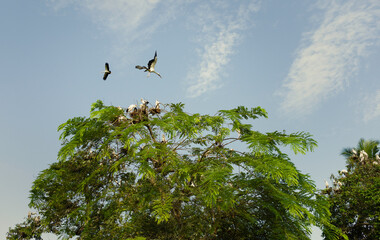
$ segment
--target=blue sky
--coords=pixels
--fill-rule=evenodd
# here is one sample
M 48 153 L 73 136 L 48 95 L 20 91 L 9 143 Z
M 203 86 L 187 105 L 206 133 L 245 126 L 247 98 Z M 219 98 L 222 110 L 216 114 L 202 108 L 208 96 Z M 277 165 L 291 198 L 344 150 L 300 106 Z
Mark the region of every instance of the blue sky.
M 319 188 L 324 188 L 323 180 L 344 167 L 344 160 L 339 154 L 344 147 L 355 146 L 360 138 L 379 139 L 380 121 L 380 2 L 376 0 L 329 0 L 314 1 L 292 0 L 241 1 L 161 0 L 51 0 L 29 1 L 4 1 L 0 10 L 0 63 L 2 75 L 0 81 L 0 151 L 0 238 L 4 238 L 9 227 L 21 221 L 28 211 L 28 197 L 31 184 L 40 171 L 56 160 L 59 147 L 57 126 L 73 116 L 88 116 L 91 103 L 100 98 L 105 104 L 125 107 L 136 102 L 142 97 L 153 102 L 157 99 L 162 103 L 184 102 L 188 112 L 214 113 L 218 110 L 231 108 L 241 105 L 249 107 L 261 106 L 269 112 L 269 119 L 253 121 L 254 128 L 261 131 L 285 130 L 289 132 L 304 131 L 310 132 L 318 142 L 319 147 L 313 152 L 303 156 L 293 156 L 297 167 L 311 176 Z M 134 65 L 144 65 L 153 57 L 155 49 L 159 53 L 156 68 L 163 78 L 152 75 L 148 78 L 144 72 L 135 69 Z M 105 62 L 109 62 L 112 73 L 106 81 L 101 80 Z M 311 239 L 321 239 L 316 231 Z

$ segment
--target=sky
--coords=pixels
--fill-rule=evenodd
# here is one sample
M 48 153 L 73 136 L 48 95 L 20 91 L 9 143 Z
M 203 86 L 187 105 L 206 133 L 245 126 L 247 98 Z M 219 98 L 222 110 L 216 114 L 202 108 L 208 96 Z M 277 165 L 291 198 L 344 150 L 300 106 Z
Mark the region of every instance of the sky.
M 284 130 L 289 133 L 303 131 L 311 133 L 319 146 L 309 154 L 292 156 L 297 168 L 311 176 L 318 188 L 324 188 L 324 180 L 345 167 L 345 159 L 339 154 L 344 147 L 355 147 L 360 138 L 379 140 L 380 123 L 380 0 L 321 0 L 315 1 L 293 0 L 240 1 L 234 0 L 106 0 L 35 0 L 3 1 L 0 11 L 0 110 L 0 239 L 4 238 L 9 228 L 22 221 L 28 211 L 29 193 L 33 180 L 56 159 L 60 147 L 58 126 L 70 118 L 78 116 L 89 116 L 90 104 L 100 99 L 107 105 L 126 107 L 144 98 L 153 103 L 156 99 L 163 103 L 184 103 L 186 112 L 212 114 L 220 110 L 240 106 L 253 107 L 260 106 L 268 112 L 269 118 L 252 121 L 254 129 L 262 132 Z M 134 68 L 135 65 L 146 65 L 156 50 L 158 55 L 156 70 L 162 75 L 162 79 L 155 75 L 148 76 L 143 72 Z M 109 63 L 112 73 L 105 82 L 101 79 L 105 61 Z M 311 240 L 321 239 L 319 229 L 314 229 Z M 46 239 L 55 239 L 52 235 Z

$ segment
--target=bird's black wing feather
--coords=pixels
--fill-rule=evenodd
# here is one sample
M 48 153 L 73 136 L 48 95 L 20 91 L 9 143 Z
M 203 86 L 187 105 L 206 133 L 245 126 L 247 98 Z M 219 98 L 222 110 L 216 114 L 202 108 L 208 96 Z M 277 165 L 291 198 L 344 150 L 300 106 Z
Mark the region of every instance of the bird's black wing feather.
M 109 65 L 106 61 L 105 66 L 106 71 L 109 71 Z
M 105 71 L 103 78 L 103 80 L 106 80 L 109 74 L 106 72 Z
M 144 66 L 136 65 L 135 68 L 140 70 L 144 69 L 148 69 Z
M 148 63 L 148 69 L 150 69 L 152 65 L 153 64 L 155 59 L 151 59 Z
M 154 58 L 149 61 L 148 64 L 148 69 L 149 69 L 153 70 L 157 61 L 157 51 L 155 51 L 155 53 Z

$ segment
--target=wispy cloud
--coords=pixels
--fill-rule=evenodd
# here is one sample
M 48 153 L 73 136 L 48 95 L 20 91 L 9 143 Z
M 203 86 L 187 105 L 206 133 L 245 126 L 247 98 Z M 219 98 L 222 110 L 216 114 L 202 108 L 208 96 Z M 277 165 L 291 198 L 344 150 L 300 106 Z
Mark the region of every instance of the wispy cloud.
M 255 2 L 245 3 L 241 3 L 239 7 L 235 10 L 230 10 L 235 8 L 236 2 L 232 3 L 228 3 L 224 1 L 216 1 L 205 5 L 201 5 L 198 10 L 197 21 L 199 26 L 201 26 L 201 36 L 199 42 L 203 45 L 200 56 L 200 63 L 192 69 L 190 71 L 187 77 L 187 82 L 189 83 L 188 94 L 191 97 L 197 97 L 207 92 L 221 87 L 220 75 L 224 66 L 230 61 L 230 57 L 233 52 L 233 49 L 237 44 L 243 30 L 249 26 L 250 14 L 259 10 L 259 4 Z
M 360 59 L 368 55 L 369 47 L 379 43 L 380 35 L 380 1 L 372 0 L 344 0 L 328 2 L 324 1 L 326 9 L 323 20 L 318 28 L 313 32 L 307 34 L 303 41 L 303 46 L 297 52 L 296 57 L 290 69 L 282 90 L 284 97 L 282 108 L 285 112 L 299 114 L 301 115 L 310 113 L 323 101 L 332 95 L 340 91 L 346 87 L 351 79 L 358 71 Z
M 259 0 L 245 2 L 222 0 L 214 0 L 205 2 L 200 0 L 185 0 L 181 1 L 171 0 L 86 0 L 80 1 L 70 0 L 45 0 L 56 9 L 72 6 L 90 17 L 104 33 L 116 33 L 114 40 L 119 44 L 112 46 L 126 60 L 133 51 L 138 51 L 149 45 L 149 40 L 163 25 L 176 18 L 191 22 L 186 24 L 190 31 L 194 31 L 198 37 L 197 42 L 199 46 L 199 63 L 190 70 L 185 82 L 189 83 L 188 96 L 195 97 L 221 86 L 220 79 L 223 67 L 227 65 L 229 61 L 234 48 L 238 43 L 244 30 L 250 27 L 251 13 L 259 10 Z M 196 27 L 192 26 L 195 22 Z
M 380 116 L 380 90 L 377 90 L 375 93 L 365 97 L 365 98 L 362 105 L 363 106 L 363 118 L 364 122 L 367 122 L 376 118 L 379 118 Z
M 88 16 L 99 28 L 104 34 L 113 34 L 113 39 L 117 44 L 112 47 L 121 55 L 128 55 L 131 51 L 135 51 L 144 47 L 144 42 L 150 39 L 154 33 L 156 33 L 159 27 L 176 17 L 180 8 L 191 0 L 182 1 L 168 0 L 83 0 L 79 1 L 71 0 L 46 0 L 50 6 L 58 10 L 70 6 Z

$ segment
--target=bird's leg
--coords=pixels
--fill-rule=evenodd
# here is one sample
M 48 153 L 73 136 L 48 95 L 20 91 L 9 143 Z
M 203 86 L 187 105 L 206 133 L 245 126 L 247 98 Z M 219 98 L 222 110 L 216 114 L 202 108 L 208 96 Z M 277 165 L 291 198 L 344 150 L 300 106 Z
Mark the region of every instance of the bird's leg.
M 161 79 L 161 76 L 158 72 L 154 71 L 152 72 L 156 73 Z

